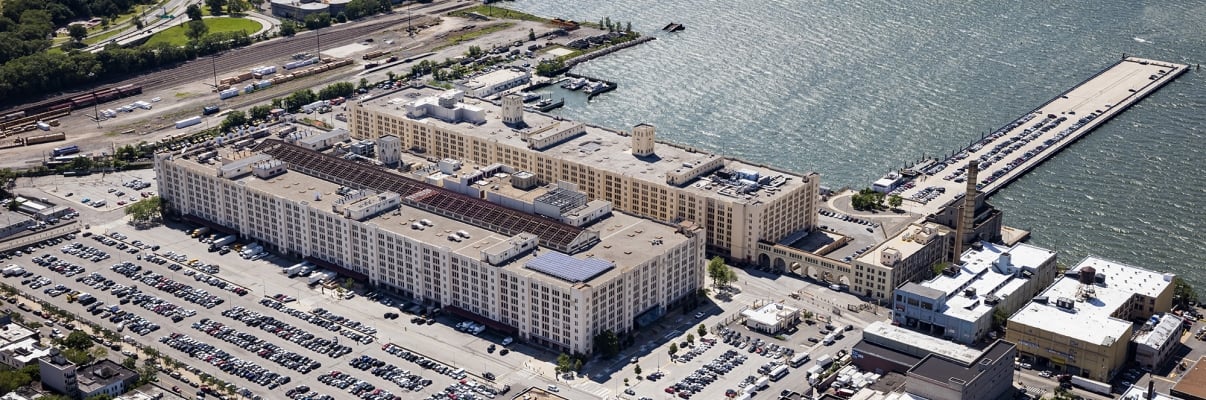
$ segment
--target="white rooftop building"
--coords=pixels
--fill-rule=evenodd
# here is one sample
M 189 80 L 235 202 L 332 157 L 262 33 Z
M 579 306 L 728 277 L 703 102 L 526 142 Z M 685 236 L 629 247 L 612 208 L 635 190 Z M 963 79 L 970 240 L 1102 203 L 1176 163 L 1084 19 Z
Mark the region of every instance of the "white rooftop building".
M 498 93 L 527 83 L 531 81 L 531 73 L 525 70 L 517 69 L 505 68 L 468 78 L 468 79 L 457 85 L 459 89 L 463 90 L 472 97 L 484 98 Z
M 780 303 L 770 303 L 756 309 L 744 310 L 741 315 L 746 318 L 746 325 L 751 329 L 769 334 L 775 334 L 799 322 L 799 309 L 787 306 Z
M 1133 339 L 1135 346 L 1135 362 L 1141 366 L 1154 369 L 1161 365 L 1177 348 L 1179 344 L 1179 340 L 1184 329 L 1185 320 L 1171 313 L 1167 313 L 1160 317 L 1152 316 L 1147 323 L 1143 325 Z
M 1127 345 L 1132 335 L 1133 324 L 1146 322 L 1151 315 L 1171 309 L 1174 274 L 1162 273 L 1090 256 L 1073 267 L 1031 302 L 1025 305 L 1008 320 L 1007 339 L 1017 344 L 1021 359 L 1034 361 L 1035 367 L 1045 367 L 1058 372 L 1065 372 L 1100 381 L 1108 381 L 1127 360 Z
M 993 317 L 998 310 L 1008 315 L 1019 309 L 1054 280 L 1056 273 L 1056 252 L 1022 243 L 1010 248 L 982 241 L 978 246 L 964 253 L 959 264 L 951 266 L 933 279 L 919 283 L 906 283 L 895 291 L 892 320 L 899 325 L 966 344 L 972 344 L 984 339 L 992 329 Z

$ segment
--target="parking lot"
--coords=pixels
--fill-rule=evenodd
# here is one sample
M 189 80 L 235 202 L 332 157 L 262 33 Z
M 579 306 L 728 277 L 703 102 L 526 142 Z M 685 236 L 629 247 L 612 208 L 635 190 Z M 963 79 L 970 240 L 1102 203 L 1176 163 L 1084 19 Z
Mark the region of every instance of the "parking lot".
M 142 231 L 111 223 L 80 236 L 7 260 L 26 270 L 3 280 L 31 295 L 89 319 L 191 365 L 189 369 L 210 374 L 260 394 L 275 390 L 292 390 L 297 398 L 322 396 L 340 390 L 322 383 L 317 379 L 338 370 L 355 377 L 361 398 L 382 399 L 428 397 L 423 391 L 444 393 L 445 388 L 483 395 L 514 380 L 539 376 L 538 372 L 513 377 L 526 357 L 517 353 L 509 357 L 517 364 L 513 369 L 473 358 L 476 351 L 490 358 L 503 356 L 486 354 L 486 348 L 502 338 L 455 333 L 445 324 L 421 325 L 400 321 L 388 324 L 385 333 L 373 326 L 384 322 L 383 314 L 398 309 L 362 298 L 337 299 L 331 290 L 313 290 L 301 279 L 285 279 L 274 262 L 288 262 L 271 258 L 253 262 L 231 255 L 222 256 L 210 252 L 182 232 L 163 227 Z M 400 366 L 407 363 L 394 353 L 449 346 L 443 342 L 434 343 L 436 338 L 457 340 L 459 346 L 471 351 L 426 365 L 416 363 L 399 370 L 358 371 L 349 362 L 366 356 Z M 478 367 L 471 373 L 479 375 L 488 370 L 498 381 L 493 383 L 453 366 L 470 362 Z M 214 267 L 212 275 L 181 264 L 181 260 Z M 274 293 L 291 300 L 288 304 L 262 297 L 262 293 Z

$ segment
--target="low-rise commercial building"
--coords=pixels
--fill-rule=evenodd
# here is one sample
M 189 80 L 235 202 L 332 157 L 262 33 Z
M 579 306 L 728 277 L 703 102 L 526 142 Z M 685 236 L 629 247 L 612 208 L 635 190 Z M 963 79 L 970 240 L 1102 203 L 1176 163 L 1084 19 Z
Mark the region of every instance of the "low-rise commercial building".
M 799 322 L 799 309 L 787 306 L 780 303 L 770 303 L 756 309 L 745 310 L 741 314 L 746 320 L 745 324 L 749 329 L 771 335 L 776 334 L 793 326 Z
M 863 329 L 863 339 L 851 349 L 852 363 L 862 370 L 883 374 L 894 372 L 906 374 L 905 390 L 908 395 L 928 399 L 996 399 L 1012 390 L 1013 366 L 1016 350 L 1015 344 L 1000 339 L 982 348 L 975 348 L 955 343 L 907 329 L 891 325 L 883 321 L 877 321 Z
M 928 355 L 907 372 L 905 386 L 906 392 L 929 400 L 994 400 L 1011 393 L 1013 389 L 1014 359 L 1016 349 L 1014 344 L 999 340 L 986 349 L 975 359 L 970 362 L 965 362 L 934 354 Z
M 504 68 L 470 77 L 457 84 L 458 89 L 462 90 L 470 96 L 481 98 L 485 98 L 516 87 L 527 84 L 531 81 L 531 73 L 525 69 L 513 68 Z
M 1152 316 L 1148 323 L 1144 324 L 1132 340 L 1135 347 L 1134 361 L 1140 366 L 1154 370 L 1168 360 L 1170 355 L 1181 345 L 1180 339 L 1184 330 L 1185 320 L 1171 313 L 1166 313 L 1161 316 Z
M 896 235 L 881 243 L 853 260 L 850 289 L 852 293 L 872 298 L 891 300 L 894 289 L 907 282 L 915 282 L 930 276 L 933 265 L 945 259 L 950 251 L 953 236 L 950 230 L 940 225 L 932 223 L 911 225 Z
M 1020 358 L 1040 369 L 1048 369 L 1058 373 L 1067 373 L 1098 381 L 1108 382 L 1127 361 L 1128 346 L 1133 330 L 1133 324 L 1144 322 L 1154 314 L 1169 311 L 1172 303 L 1174 274 L 1152 271 L 1090 256 L 1071 268 L 1037 297 L 1014 314 L 1008 321 L 1006 339 L 1017 344 Z
M 77 377 L 79 398 L 91 398 L 95 396 L 106 395 L 112 398 L 132 389 L 139 379 L 139 374 L 135 371 L 126 368 L 108 359 L 103 359 L 79 369 Z
M 1193 368 L 1181 375 L 1180 379 L 1170 390 L 1171 395 L 1181 399 L 1190 400 L 1206 400 L 1206 355 L 1198 359 Z
M 4 210 L 0 211 L 0 238 L 4 238 L 24 231 L 36 223 L 27 216 L 13 212 L 7 211 L 7 207 L 4 207 Z
M 270 140 L 255 154 L 229 154 L 212 166 L 181 156 L 160 153 L 155 159 L 161 195 L 180 213 L 235 230 L 243 237 L 284 253 L 301 256 L 322 265 L 478 321 L 523 340 L 569 352 L 590 354 L 594 335 L 607 330 L 622 334 L 654 321 L 671 308 L 693 298 L 703 283 L 705 233 L 688 220 L 673 226 L 620 213 L 601 215 L 592 223 L 576 226 L 458 193 L 377 168 Z M 286 168 L 262 168 L 280 163 Z
M 453 159 L 481 165 L 502 164 L 530 173 L 541 183 L 572 182 L 591 199 L 610 201 L 616 210 L 671 224 L 689 220 L 705 228 L 708 250 L 742 263 L 771 262 L 775 258 L 759 256 L 759 245 L 778 241 L 796 232 L 815 229 L 819 204 L 819 174 L 802 175 L 750 164 L 693 149 L 656 142 L 654 127 L 642 123 L 629 131 L 610 130 L 523 109 L 522 102 L 504 100 L 501 105 L 429 88 L 410 88 L 349 104 L 349 124 L 353 138 L 374 140 L 386 134 L 400 137 L 403 148 L 430 159 Z
M 8 366 L 12 368 L 17 369 L 36 363 L 37 360 L 50 354 L 51 347 L 40 345 L 37 339 L 31 338 L 25 338 L 25 339 L 7 344 L 0 348 L 0 363 Z
M 72 398 L 78 398 L 77 369 L 76 365 L 65 358 L 57 348 L 54 348 L 48 356 L 39 359 L 39 371 L 42 387 Z
M 891 317 L 895 324 L 965 344 L 974 344 L 984 339 L 992 329 L 996 314 L 1011 315 L 1054 281 L 1057 272 L 1055 252 L 1026 244 L 1018 244 L 1010 248 L 982 241 L 975 247 L 964 253 L 958 263 L 950 266 L 932 279 L 919 283 L 906 283 L 895 291 Z

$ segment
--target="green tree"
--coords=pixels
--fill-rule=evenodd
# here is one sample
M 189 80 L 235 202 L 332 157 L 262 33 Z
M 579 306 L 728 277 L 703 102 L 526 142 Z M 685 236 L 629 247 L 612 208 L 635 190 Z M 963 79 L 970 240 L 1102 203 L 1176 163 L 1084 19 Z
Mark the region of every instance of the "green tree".
M 707 329 L 704 324 L 700 324 L 697 329 L 697 332 L 701 338 L 707 335 Z
M 209 32 L 209 29 L 203 20 L 194 20 L 186 23 L 185 34 L 192 42 L 197 42 Z
M 359 82 L 357 88 L 360 89 L 366 89 L 370 87 L 367 78 L 362 77 Z M 387 73 L 392 74 L 392 70 Z M 392 77 L 391 80 L 393 80 Z
M 131 204 L 125 208 L 126 215 L 130 215 L 135 222 L 140 223 L 144 223 L 159 220 L 162 216 L 162 202 L 160 196 L 152 196 Z
M 472 45 L 467 48 L 465 55 L 470 58 L 476 58 L 483 54 L 483 51 L 480 46 Z
M 888 198 L 888 205 L 893 209 L 898 209 L 903 203 L 903 199 L 900 195 L 894 194 Z
M 633 370 L 634 374 L 639 375 L 637 376 L 641 375 L 642 371 L 642 370 L 639 364 L 637 365 L 635 365 Z
M 534 29 L 530 28 L 529 31 L 528 35 L 529 41 L 535 41 L 536 39 L 536 35 L 534 31 Z
M 126 357 L 121 363 L 121 365 L 127 368 L 132 370 L 136 369 L 137 365 L 136 361 L 137 360 L 132 357 Z
M 282 20 L 279 30 L 280 34 L 286 37 L 290 37 L 295 35 L 297 31 L 297 27 L 296 23 L 290 20 Z
M 580 372 L 583 366 L 583 360 L 580 358 L 575 358 L 574 360 L 573 367 L 573 371 L 578 372 Z
M 310 14 L 305 17 L 303 21 L 306 28 L 311 30 L 315 30 L 326 27 L 331 26 L 331 18 L 330 14 L 324 12 L 320 13 Z
M 251 120 L 256 121 L 262 121 L 267 120 L 271 112 L 271 106 L 267 105 L 259 105 L 251 107 L 248 111 L 248 116 Z
M 632 26 L 631 22 L 627 22 L 624 31 L 626 33 L 631 33 L 632 31 Z
M 1189 306 L 1192 304 L 1197 304 L 1198 298 L 1196 291 L 1194 289 L 1189 283 L 1179 276 L 1178 276 L 1173 279 L 1174 287 L 1174 303 L 1184 306 Z
M 0 198 L 5 198 L 9 197 L 9 191 L 18 175 L 10 168 L 4 168 L 0 170 Z
M 536 69 L 536 73 L 539 75 L 549 77 L 559 73 L 565 69 L 564 61 L 559 58 L 550 60 L 546 59 L 537 64 Z
M 89 171 L 93 169 L 94 165 L 93 161 L 90 157 L 82 156 L 73 158 L 67 165 L 67 168 L 71 170 Z
M 191 21 L 197 21 L 203 19 L 203 12 L 201 8 L 198 4 L 190 4 L 186 9 L 186 14 Z
M 1006 327 L 1009 316 L 1004 310 L 1000 308 L 996 308 L 993 313 L 992 330 L 1000 330 Z
M 556 360 L 556 373 L 561 374 L 559 373 L 568 372 L 572 369 L 572 360 L 569 355 L 565 353 L 561 353 Z
M 669 355 L 673 356 L 678 351 L 678 347 L 676 343 L 671 343 L 668 350 Z
M 84 350 L 76 349 L 67 349 L 62 351 L 63 356 L 70 361 L 78 365 L 83 364 L 90 362 L 92 358 L 88 351 Z
M 708 275 L 713 281 L 713 287 L 724 287 L 735 280 L 735 274 L 722 258 L 717 256 L 710 260 L 706 270 Z
M 235 110 L 227 113 L 225 118 L 221 124 L 221 131 L 228 131 L 234 128 L 247 124 L 248 120 L 246 115 L 243 111 Z
M 349 82 L 337 82 L 321 89 L 317 95 L 318 98 L 324 100 L 328 100 L 340 97 L 351 97 L 355 92 L 355 86 Z
M 606 330 L 596 335 L 594 339 L 595 349 L 605 358 L 611 358 L 618 354 L 620 347 L 619 337 L 611 330 Z
M 11 370 L 7 369 L 0 372 L 0 392 L 4 393 L 8 393 L 13 391 L 20 387 L 27 385 L 33 381 L 32 377 L 27 373 L 23 372 L 23 370 Z
M 236 15 L 241 14 L 246 8 L 245 4 L 240 0 L 230 0 L 227 5 L 227 11 L 229 14 Z
M 688 333 L 686 337 L 686 341 L 691 344 L 693 345 L 695 341 L 695 336 L 692 334 Z
M 223 7 L 227 4 L 226 0 L 205 0 L 205 4 L 210 11 L 210 14 L 215 16 L 223 14 Z
M 74 41 L 79 42 L 87 37 L 87 29 L 83 25 L 77 24 L 69 25 L 68 30 L 68 34 Z

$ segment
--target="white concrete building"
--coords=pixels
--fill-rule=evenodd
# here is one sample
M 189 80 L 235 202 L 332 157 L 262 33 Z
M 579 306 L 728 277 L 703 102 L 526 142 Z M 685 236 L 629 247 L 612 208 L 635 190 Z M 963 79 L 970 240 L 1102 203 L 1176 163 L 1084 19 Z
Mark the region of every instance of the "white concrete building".
M 400 137 L 403 148 L 429 159 L 451 158 L 479 165 L 503 164 L 531 174 L 539 183 L 572 182 L 591 199 L 610 201 L 618 211 L 672 224 L 688 220 L 705 228 L 709 251 L 729 256 L 735 262 L 757 263 L 760 244 L 774 243 L 796 232 L 813 230 L 817 224 L 819 201 L 819 175 L 812 173 L 802 175 L 726 158 L 696 149 L 656 142 L 652 126 L 638 127 L 639 137 L 629 132 L 606 129 L 535 112 L 522 113 L 523 129 L 504 124 L 502 107 L 483 100 L 464 97 L 459 91 L 443 92 L 429 88 L 410 88 L 349 104 L 349 125 L 353 138 L 374 139 L 388 134 Z M 784 260 L 766 255 L 766 263 Z
M 1026 244 L 1018 244 L 1010 248 L 982 241 L 978 246 L 964 253 L 958 263 L 951 266 L 932 279 L 918 283 L 906 283 L 894 291 L 892 318 L 893 323 L 965 344 L 973 344 L 982 340 L 991 331 L 995 313 L 1000 312 L 1006 315 L 1012 315 L 1052 282 L 1057 274 L 1055 252 Z
M 366 166 L 280 142 L 270 142 L 263 153 L 246 157 L 268 157 L 286 164 L 289 172 L 263 179 L 252 174 L 215 174 L 215 167 L 168 154 L 157 155 L 156 166 L 161 195 L 180 213 L 237 230 L 244 239 L 258 241 L 281 252 L 302 256 L 327 268 L 370 282 L 481 322 L 520 339 L 569 352 L 591 353 L 593 336 L 606 330 L 624 334 L 658 318 L 668 309 L 694 296 L 703 283 L 705 232 L 691 224 L 670 225 L 616 213 L 583 228 L 511 209 L 477 198 L 457 194 L 374 167 Z M 371 190 L 400 200 L 402 207 L 367 206 L 365 213 L 347 213 L 360 201 L 348 190 Z M 242 160 L 226 159 L 229 166 Z
M 1132 336 L 1133 324 L 1146 322 L 1153 314 L 1170 311 L 1173 295 L 1173 274 L 1157 272 L 1094 257 L 1087 257 L 1013 315 L 1008 321 L 1006 339 L 1017 344 L 1020 359 L 1037 367 L 1059 373 L 1068 373 L 1107 383 L 1127 361 L 1128 345 Z
M 483 98 L 529 83 L 531 80 L 531 73 L 523 69 L 503 68 L 491 72 L 471 77 L 457 84 L 457 88 L 474 97 Z
M 769 334 L 776 334 L 794 325 L 799 322 L 799 309 L 787 306 L 780 303 L 770 303 L 756 309 L 745 310 L 741 314 L 746 320 L 746 326 L 753 330 Z
M 1135 361 L 1138 365 L 1154 370 L 1158 369 L 1179 346 L 1184 327 L 1185 320 L 1171 313 L 1166 313 L 1160 317 L 1152 316 L 1148 323 L 1144 324 L 1132 340 L 1135 346 Z

